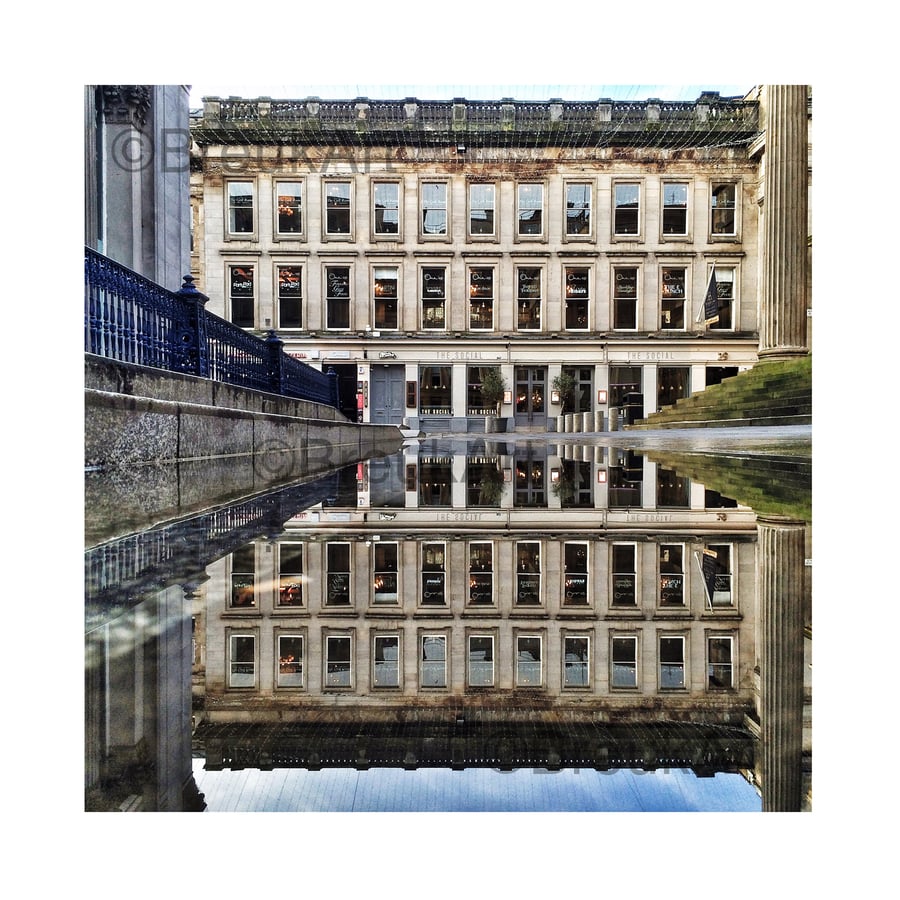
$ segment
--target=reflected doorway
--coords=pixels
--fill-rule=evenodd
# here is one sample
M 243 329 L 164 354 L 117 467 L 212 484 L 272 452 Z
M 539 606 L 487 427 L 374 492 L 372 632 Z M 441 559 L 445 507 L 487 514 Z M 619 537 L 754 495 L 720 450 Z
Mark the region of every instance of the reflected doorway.
M 546 368 L 521 366 L 515 368 L 515 426 L 533 426 L 546 427 L 546 407 L 545 403 L 546 387 Z

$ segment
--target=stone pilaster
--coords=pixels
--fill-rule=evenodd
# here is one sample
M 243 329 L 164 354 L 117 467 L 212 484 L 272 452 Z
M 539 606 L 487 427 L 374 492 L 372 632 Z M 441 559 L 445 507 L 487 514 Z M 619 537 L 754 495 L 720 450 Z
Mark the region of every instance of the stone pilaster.
M 807 87 L 803 85 L 771 85 L 766 88 L 766 120 L 763 230 L 764 234 L 764 253 L 759 356 L 769 358 L 789 357 L 808 354 L 807 346 L 808 194 L 808 146 Z
M 760 772 L 764 811 L 800 811 L 802 799 L 803 665 L 803 620 L 805 523 L 772 517 L 758 519 L 758 585 L 760 628 Z

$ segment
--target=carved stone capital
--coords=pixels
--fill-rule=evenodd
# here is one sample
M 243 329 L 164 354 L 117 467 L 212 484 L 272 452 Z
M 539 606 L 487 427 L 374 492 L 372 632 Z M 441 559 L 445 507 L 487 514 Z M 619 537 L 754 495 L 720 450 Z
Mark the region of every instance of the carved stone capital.
M 143 85 L 107 85 L 101 87 L 101 93 L 104 119 L 106 123 L 131 125 L 138 129 L 142 128 L 145 123 L 150 106 L 150 87 Z

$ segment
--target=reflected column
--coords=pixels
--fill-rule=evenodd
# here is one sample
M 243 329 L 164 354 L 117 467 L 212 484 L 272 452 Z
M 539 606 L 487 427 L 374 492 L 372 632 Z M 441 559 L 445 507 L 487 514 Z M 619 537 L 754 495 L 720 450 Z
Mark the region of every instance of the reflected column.
M 760 772 L 764 811 L 800 811 L 802 802 L 803 662 L 803 618 L 805 523 L 788 518 L 760 517 L 758 521 L 758 582 L 760 629 Z

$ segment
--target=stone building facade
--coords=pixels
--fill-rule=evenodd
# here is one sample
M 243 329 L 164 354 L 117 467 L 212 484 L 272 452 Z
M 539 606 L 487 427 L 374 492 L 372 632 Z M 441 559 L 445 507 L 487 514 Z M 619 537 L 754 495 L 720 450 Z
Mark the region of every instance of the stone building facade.
M 260 334 L 275 330 L 291 354 L 340 374 L 344 414 L 362 421 L 402 423 L 423 431 L 602 430 L 657 410 L 757 363 L 760 331 L 760 100 L 757 91 L 743 99 L 704 94 L 695 102 L 599 102 L 345 101 L 207 98 L 192 122 L 193 272 L 213 311 Z M 482 390 L 487 368 L 498 370 L 507 389 L 496 409 Z M 715 290 L 710 313 L 703 306 L 715 270 Z

